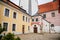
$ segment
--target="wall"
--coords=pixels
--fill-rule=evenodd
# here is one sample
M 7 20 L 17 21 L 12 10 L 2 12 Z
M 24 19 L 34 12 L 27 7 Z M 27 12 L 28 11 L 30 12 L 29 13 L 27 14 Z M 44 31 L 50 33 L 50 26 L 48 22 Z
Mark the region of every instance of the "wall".
M 0 2 L 0 7 L 1 5 L 0 10 L 0 23 L 2 24 L 4 22 L 8 22 L 9 27 L 8 25 L 8 31 L 6 31 L 6 33 L 10 32 L 13 33 L 12 29 L 12 25 L 13 23 L 17 25 L 16 27 L 16 31 L 13 32 L 16 34 L 22 34 L 22 25 L 25 25 L 25 33 L 26 33 L 30 32 L 28 30 L 28 26 L 31 26 L 31 17 L 28 15 L 12 7 L 2 2 Z M 4 9 L 7 8 L 10 10 L 10 16 L 8 17 L 4 16 Z M 23 15 L 29 17 L 30 18 L 30 22 L 25 22 L 22 20 L 23 16 Z M 12 15 L 14 11 L 17 12 L 17 19 L 14 19 L 12 16 Z

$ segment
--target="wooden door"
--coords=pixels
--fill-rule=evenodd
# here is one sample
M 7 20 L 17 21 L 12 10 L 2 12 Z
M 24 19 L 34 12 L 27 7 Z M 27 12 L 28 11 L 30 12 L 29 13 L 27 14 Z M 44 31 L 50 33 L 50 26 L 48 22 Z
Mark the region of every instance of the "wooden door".
M 37 27 L 34 27 L 34 33 L 37 33 Z
M 22 32 L 24 35 L 24 28 L 25 30 L 24 26 L 25 28 L 24 24 L 22 28 Z

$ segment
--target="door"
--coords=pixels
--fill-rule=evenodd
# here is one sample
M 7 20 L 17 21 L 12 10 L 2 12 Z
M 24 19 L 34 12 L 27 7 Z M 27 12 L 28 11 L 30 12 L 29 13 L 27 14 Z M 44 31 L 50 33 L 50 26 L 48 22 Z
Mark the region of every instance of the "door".
M 34 27 L 34 33 L 37 33 L 37 27 Z
M 25 30 L 24 26 L 25 27 L 23 24 L 22 28 L 22 32 L 24 35 L 24 28 Z

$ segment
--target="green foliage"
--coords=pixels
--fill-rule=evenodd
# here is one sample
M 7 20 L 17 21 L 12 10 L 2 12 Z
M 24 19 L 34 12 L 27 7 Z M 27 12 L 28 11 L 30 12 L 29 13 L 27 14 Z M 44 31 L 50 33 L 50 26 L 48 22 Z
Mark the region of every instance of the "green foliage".
M 18 36 L 17 38 L 13 37 L 16 35 L 9 33 L 7 35 L 3 36 L 1 34 L 5 29 L 4 27 L 3 29 L 0 23 L 0 40 L 21 40 Z
M 3 37 L 3 40 L 15 40 L 14 35 L 14 34 L 9 33 Z
M 17 40 L 21 40 L 18 36 L 16 39 Z
M 20 40 L 20 38 L 19 37 L 15 38 L 14 36 L 16 35 L 9 33 L 8 34 L 4 36 L 2 40 Z

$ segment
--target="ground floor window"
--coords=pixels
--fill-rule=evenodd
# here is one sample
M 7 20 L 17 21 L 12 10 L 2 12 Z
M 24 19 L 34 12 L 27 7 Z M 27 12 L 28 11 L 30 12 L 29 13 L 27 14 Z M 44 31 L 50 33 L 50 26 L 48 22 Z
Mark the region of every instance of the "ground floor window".
M 3 23 L 3 27 L 5 30 L 6 31 L 7 31 L 8 25 L 8 23 Z
M 16 24 L 12 24 L 12 31 L 15 31 L 16 27 Z

